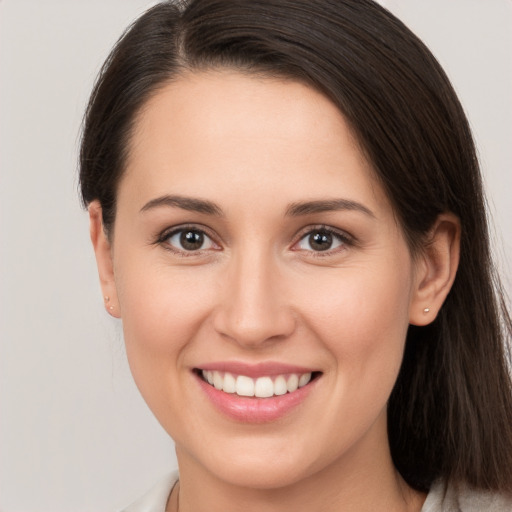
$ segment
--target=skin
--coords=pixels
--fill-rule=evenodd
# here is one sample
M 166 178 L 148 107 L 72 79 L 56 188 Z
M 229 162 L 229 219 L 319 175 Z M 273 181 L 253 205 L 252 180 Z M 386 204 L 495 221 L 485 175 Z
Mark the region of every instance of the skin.
M 453 282 L 458 260 L 459 225 L 450 213 L 440 216 L 430 235 L 430 246 L 413 258 L 388 200 L 340 112 L 325 96 L 302 84 L 221 70 L 184 75 L 152 96 L 136 120 L 126 170 L 118 189 L 117 213 L 113 234 L 107 239 L 101 223 L 101 204 L 94 202 L 90 205 L 91 234 L 108 311 L 123 321 L 127 354 L 134 378 L 149 407 L 175 441 L 181 480 L 169 501 L 168 509 L 182 511 L 329 511 L 420 510 L 425 496 L 409 488 L 394 469 L 387 440 L 386 404 L 400 367 L 408 324 L 425 325 L 433 320 Z M 201 391 L 191 370 L 205 363 L 232 360 L 254 363 L 272 361 L 311 367 L 323 372 L 302 404 L 277 421 L 255 425 L 232 420 L 215 409 Z M 166 204 L 143 208 L 164 194 L 211 201 L 223 212 L 219 216 Z M 185 252 L 177 236 L 165 239 L 161 234 L 185 224 L 205 231 L 209 236 L 202 250 Z M 289 215 L 290 204 L 338 199 L 360 204 L 361 209 L 336 209 Z M 324 225 L 340 234 L 328 251 L 313 250 L 308 235 Z

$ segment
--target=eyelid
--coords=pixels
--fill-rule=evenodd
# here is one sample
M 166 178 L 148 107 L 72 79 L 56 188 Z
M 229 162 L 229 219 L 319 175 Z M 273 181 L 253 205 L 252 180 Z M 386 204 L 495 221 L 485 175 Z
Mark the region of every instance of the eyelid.
M 343 230 L 324 224 L 316 224 L 303 227 L 294 237 L 294 241 L 291 247 L 291 251 L 300 251 L 307 252 L 316 257 L 329 256 L 340 251 L 347 247 L 353 246 L 357 244 L 357 239 L 352 235 Z M 222 244 L 218 242 L 219 236 L 209 228 L 201 224 L 187 223 L 166 228 L 159 233 L 153 243 L 155 245 L 159 245 L 172 252 L 186 257 L 203 254 L 207 251 L 211 251 L 211 249 L 192 251 L 182 251 L 170 245 L 165 243 L 170 237 L 182 231 L 191 230 L 201 232 L 211 240 L 216 247 L 214 251 L 222 250 Z M 331 234 L 339 239 L 342 243 L 341 248 L 330 249 L 323 251 L 311 251 L 295 248 L 300 241 L 315 231 L 322 231 Z
M 343 250 L 344 248 L 356 245 L 356 238 L 343 230 L 324 224 L 318 224 L 316 225 L 311 225 L 301 229 L 295 237 L 295 241 L 292 245 L 291 250 L 296 251 L 302 251 L 310 253 L 315 257 L 329 256 Z M 330 234 L 337 238 L 342 242 L 341 247 L 337 247 L 333 249 L 328 249 L 324 251 L 316 251 L 301 249 L 294 249 L 304 238 L 312 233 L 322 231 Z
M 222 250 L 221 244 L 217 241 L 218 237 L 212 231 L 212 230 L 205 226 L 200 224 L 188 223 L 190 224 L 183 224 L 170 227 L 165 229 L 158 234 L 154 243 L 156 245 L 161 245 L 164 249 L 176 254 L 186 257 L 201 255 L 204 255 L 204 253 L 212 250 L 217 251 Z M 169 238 L 176 234 L 188 230 L 202 233 L 211 240 L 216 247 L 213 249 L 201 249 L 194 251 L 181 250 L 167 243 L 166 243 Z

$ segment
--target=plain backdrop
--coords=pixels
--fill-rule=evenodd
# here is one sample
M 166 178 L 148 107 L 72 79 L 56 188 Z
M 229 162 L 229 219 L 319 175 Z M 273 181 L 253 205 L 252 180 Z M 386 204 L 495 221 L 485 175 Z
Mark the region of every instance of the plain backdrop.
M 121 325 L 105 314 L 88 233 L 87 215 L 80 207 L 77 194 L 76 157 L 82 112 L 99 67 L 122 30 L 141 12 L 154 3 L 143 0 L 89 0 L 83 3 L 66 0 L 0 0 L 0 461 L 0 512 L 80 512 L 120 510 L 176 465 L 172 443 L 149 412 L 131 380 L 124 353 Z M 385 4 L 423 38 L 448 72 L 469 115 L 479 149 L 495 228 L 495 246 L 508 289 L 511 293 L 512 211 L 510 196 L 512 189 L 512 0 L 382 0 Z

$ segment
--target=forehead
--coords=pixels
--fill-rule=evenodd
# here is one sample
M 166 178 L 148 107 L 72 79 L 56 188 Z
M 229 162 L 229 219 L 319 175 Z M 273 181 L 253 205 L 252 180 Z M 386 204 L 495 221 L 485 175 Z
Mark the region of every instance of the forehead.
M 306 127 L 309 134 L 311 128 L 322 131 L 324 137 L 335 132 L 341 125 L 349 131 L 344 118 L 334 104 L 322 94 L 310 86 L 291 79 L 269 77 L 261 74 L 253 74 L 225 69 L 197 72 L 188 71 L 174 79 L 151 96 L 139 114 L 136 124 L 140 127 L 147 127 L 147 121 L 157 121 L 157 110 L 164 118 L 171 110 L 177 117 L 183 114 L 188 117 L 188 123 L 192 129 L 212 129 L 218 134 L 220 129 L 229 126 L 218 123 L 218 114 L 224 114 L 232 123 L 237 125 L 237 130 L 246 129 L 240 135 L 254 134 L 259 131 L 262 123 L 271 120 L 274 133 L 284 132 L 288 135 L 304 135 L 303 131 Z M 314 126 L 306 126 L 303 121 L 315 122 Z
M 373 200 L 385 200 L 370 165 L 365 158 L 344 117 L 333 103 L 318 91 L 299 82 L 244 74 L 231 71 L 212 71 L 185 74 L 157 91 L 146 103 L 137 118 L 132 136 L 124 181 L 133 182 L 140 193 L 159 194 L 162 187 L 174 188 L 177 192 L 197 195 L 212 194 L 212 185 L 219 194 L 225 184 L 231 191 L 239 185 L 262 193 L 284 187 L 288 195 L 321 195 L 336 187 L 342 192 L 364 196 L 373 195 Z

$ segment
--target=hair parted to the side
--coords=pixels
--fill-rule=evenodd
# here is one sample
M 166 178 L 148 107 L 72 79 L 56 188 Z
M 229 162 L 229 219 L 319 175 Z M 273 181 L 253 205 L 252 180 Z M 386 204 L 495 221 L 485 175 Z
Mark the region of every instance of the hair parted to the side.
M 452 289 L 436 320 L 427 327 L 410 327 L 402 368 L 388 404 L 389 439 L 394 463 L 407 482 L 417 490 L 427 490 L 435 478 L 443 478 L 452 484 L 467 484 L 482 489 L 512 492 L 512 389 L 507 360 L 512 324 L 498 279 L 492 265 L 482 184 L 475 149 L 466 117 L 445 74 L 427 48 L 400 21 L 371 0 L 193 0 L 189 2 L 164 2 L 152 8 L 131 26 L 117 44 L 102 69 L 86 112 L 80 157 L 80 177 L 84 204 L 100 199 L 105 227 L 113 237 L 117 188 L 129 152 L 131 131 L 139 110 L 154 92 L 184 72 L 227 67 L 246 72 L 299 80 L 321 91 L 334 102 L 345 116 L 392 203 L 413 253 L 419 249 L 439 213 L 451 211 L 460 218 L 462 229 L 460 266 Z

